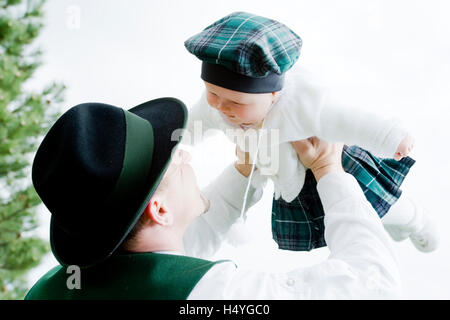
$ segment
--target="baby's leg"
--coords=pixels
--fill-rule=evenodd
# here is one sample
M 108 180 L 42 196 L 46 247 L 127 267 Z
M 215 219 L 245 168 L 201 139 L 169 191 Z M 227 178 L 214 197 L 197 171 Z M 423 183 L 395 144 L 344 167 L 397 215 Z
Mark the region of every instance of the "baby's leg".
M 406 225 L 412 221 L 415 216 L 415 204 L 408 197 L 403 194 L 389 210 L 386 214 L 382 219 L 383 225 Z
M 433 222 L 427 214 L 422 206 L 412 199 L 402 194 L 402 195 L 382 219 L 383 224 L 386 230 L 394 240 L 399 241 L 403 240 L 409 237 L 416 248 L 421 251 L 426 252 L 434 251 L 437 248 L 439 240 L 436 228 Z

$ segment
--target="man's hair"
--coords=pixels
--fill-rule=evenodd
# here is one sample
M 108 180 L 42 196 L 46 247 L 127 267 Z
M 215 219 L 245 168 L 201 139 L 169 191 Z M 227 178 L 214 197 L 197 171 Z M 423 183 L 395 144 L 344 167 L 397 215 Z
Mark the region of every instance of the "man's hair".
M 148 222 L 148 218 L 146 216 L 144 212 L 142 212 L 137 222 L 122 243 L 119 248 L 119 251 L 125 252 L 129 252 L 137 241 L 137 237 L 139 233 L 147 223 Z M 167 184 L 163 178 L 162 180 L 158 186 L 154 194 L 160 194 L 166 191 L 167 189 Z
M 137 222 L 119 247 L 119 251 L 125 252 L 129 252 L 137 240 L 137 236 L 141 229 L 142 229 L 146 222 L 146 218 L 144 213 L 142 213 Z

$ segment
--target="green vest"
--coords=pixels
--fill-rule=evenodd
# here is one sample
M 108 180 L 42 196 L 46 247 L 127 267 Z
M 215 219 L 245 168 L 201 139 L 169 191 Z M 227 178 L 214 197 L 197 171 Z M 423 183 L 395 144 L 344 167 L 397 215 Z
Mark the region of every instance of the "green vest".
M 85 300 L 96 299 L 132 299 L 145 300 L 149 299 L 162 300 L 183 300 L 187 298 L 194 287 L 207 271 L 214 265 L 223 261 L 213 262 L 195 258 L 177 255 L 152 253 L 135 253 L 131 254 L 122 254 L 111 257 L 105 262 L 90 269 L 81 269 L 80 276 L 81 289 L 68 289 L 67 280 L 72 275 L 67 273 L 67 269 L 61 266 L 55 267 L 42 277 L 30 290 L 24 300 L 72 300 L 81 299 Z

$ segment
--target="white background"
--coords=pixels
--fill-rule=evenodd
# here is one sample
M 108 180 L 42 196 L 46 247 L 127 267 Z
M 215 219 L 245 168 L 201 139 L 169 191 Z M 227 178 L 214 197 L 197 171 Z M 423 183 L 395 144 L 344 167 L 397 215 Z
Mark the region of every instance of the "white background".
M 45 54 L 45 64 L 37 72 L 29 86 L 38 87 L 53 80 L 63 81 L 68 87 L 63 111 L 81 102 L 104 102 L 128 109 L 147 100 L 164 96 L 174 96 L 184 101 L 189 108 L 199 97 L 203 88 L 200 78 L 200 62 L 186 51 L 183 45 L 184 40 L 218 19 L 234 11 L 246 11 L 272 18 L 284 23 L 301 36 L 304 42 L 301 56 L 298 63 L 305 65 L 349 103 L 385 115 L 401 117 L 416 139 L 416 147 L 411 156 L 418 160 L 404 184 L 403 190 L 423 204 L 440 227 L 442 244 L 438 251 L 428 254 L 419 253 L 409 241 L 394 244 L 401 268 L 406 299 L 450 299 L 450 214 L 447 200 L 449 196 L 450 82 L 450 6 L 448 1 L 428 0 L 417 1 L 407 0 L 302 0 L 290 1 L 240 0 L 214 1 L 136 0 L 130 1 L 108 0 L 50 0 L 46 6 L 46 26 L 39 40 Z M 232 259 L 242 266 L 278 272 L 315 264 L 326 259 L 329 253 L 327 248 L 306 252 L 279 251 L 271 238 L 270 229 L 272 186 L 267 186 L 263 199 L 249 212 L 248 231 L 254 235 L 250 243 L 237 249 L 228 245 L 223 247 L 216 257 Z M 193 166 L 197 173 L 199 185 L 204 186 L 216 176 L 234 157 L 234 147 L 221 136 L 193 150 Z M 34 282 L 57 262 L 50 253 L 41 264 L 30 273 L 30 284 Z M 42 226 L 39 232 L 48 239 L 49 213 L 42 207 Z

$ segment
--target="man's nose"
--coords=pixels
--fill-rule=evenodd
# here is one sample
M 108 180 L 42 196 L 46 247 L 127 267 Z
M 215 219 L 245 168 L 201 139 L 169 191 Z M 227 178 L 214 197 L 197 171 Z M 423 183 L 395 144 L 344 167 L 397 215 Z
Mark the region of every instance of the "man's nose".
M 192 157 L 190 153 L 184 150 L 180 149 L 176 151 L 176 159 L 178 159 L 179 164 L 188 163 L 191 161 Z
M 189 163 L 192 159 L 192 157 L 190 153 L 184 150 L 180 150 L 182 154 L 183 159 L 185 163 Z

